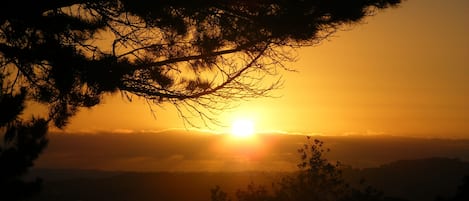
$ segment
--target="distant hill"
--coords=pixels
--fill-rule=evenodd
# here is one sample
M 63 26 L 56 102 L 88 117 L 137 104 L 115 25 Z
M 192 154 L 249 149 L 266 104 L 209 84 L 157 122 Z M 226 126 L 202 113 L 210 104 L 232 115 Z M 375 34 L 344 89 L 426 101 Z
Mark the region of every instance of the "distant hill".
M 348 170 L 344 173 L 349 181 L 357 181 L 363 177 L 367 183 L 383 191 L 387 195 L 404 198 L 414 201 L 424 201 L 433 200 L 438 195 L 446 197 L 455 193 L 458 185 L 462 182 L 463 176 L 469 175 L 469 163 L 453 158 L 429 158 L 417 160 L 401 160 L 380 166 L 376 168 L 366 168 L 359 170 Z
M 108 178 L 122 174 L 126 172 L 114 171 L 91 170 L 83 169 L 58 169 L 38 168 L 34 168 L 27 174 L 26 179 L 33 179 L 37 177 L 40 177 L 44 179 L 48 182 L 54 182 L 58 181 L 60 182 L 64 180 L 90 179 Z
M 161 201 L 165 200 L 176 201 L 206 201 L 210 199 L 210 189 L 219 184 L 227 192 L 233 194 L 237 189 L 245 187 L 250 182 L 268 186 L 282 176 L 289 173 L 283 172 L 119 172 L 84 170 L 66 170 L 38 169 L 33 172 L 35 176 L 42 176 L 45 180 L 43 193 L 30 201 L 101 201 L 105 200 L 122 201 Z M 402 160 L 386 164 L 375 168 L 353 169 L 346 169 L 343 174 L 350 182 L 355 182 L 363 178 L 371 185 L 384 191 L 385 195 L 404 198 L 414 201 L 433 201 L 437 195 L 448 196 L 454 193 L 464 175 L 469 175 L 469 163 L 458 159 L 446 158 L 429 158 L 416 160 Z
M 39 201 L 113 201 L 206 201 L 210 200 L 210 189 L 218 185 L 231 194 L 237 189 L 241 188 L 253 181 L 260 184 L 268 184 L 277 179 L 281 175 L 286 173 L 239 172 L 220 172 L 216 173 L 210 172 L 154 172 L 150 173 L 134 172 L 118 173 L 120 172 L 105 173 L 101 176 L 92 174 L 88 171 L 84 171 L 86 176 L 82 177 L 76 177 L 82 170 L 69 170 L 73 177 L 72 179 L 64 177 L 58 180 L 51 181 L 47 181 L 47 175 L 57 175 L 48 169 L 43 176 L 46 180 L 42 194 L 31 201 Z

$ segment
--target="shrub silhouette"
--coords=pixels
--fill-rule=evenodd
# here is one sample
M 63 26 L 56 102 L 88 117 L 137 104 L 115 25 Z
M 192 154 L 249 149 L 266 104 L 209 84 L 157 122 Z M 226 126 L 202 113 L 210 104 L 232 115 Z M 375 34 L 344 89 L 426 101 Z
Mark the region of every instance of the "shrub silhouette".
M 333 163 L 326 158 L 325 154 L 331 150 L 324 148 L 324 142 L 316 139 L 311 139 L 308 135 L 307 141 L 298 151 L 300 158 L 298 165 L 299 170 L 288 176 L 283 177 L 280 181 L 274 182 L 270 188 L 252 183 L 248 184 L 246 189 L 238 189 L 235 195 L 236 201 L 403 201 L 403 199 L 386 197 L 379 191 L 371 186 L 367 185 L 363 181 L 360 188 L 351 187 L 343 178 L 341 169 L 342 165 L 338 162 Z M 229 197 L 218 186 L 212 190 L 212 201 L 230 201 Z

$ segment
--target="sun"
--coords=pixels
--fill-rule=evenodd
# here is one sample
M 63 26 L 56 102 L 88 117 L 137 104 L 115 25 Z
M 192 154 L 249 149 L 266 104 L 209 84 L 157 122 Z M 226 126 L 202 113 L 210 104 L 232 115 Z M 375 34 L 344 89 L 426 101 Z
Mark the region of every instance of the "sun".
M 239 119 L 234 121 L 233 122 L 231 128 L 231 134 L 236 137 L 242 138 L 249 137 L 253 136 L 255 132 L 254 126 L 254 122 L 252 120 L 244 119 Z

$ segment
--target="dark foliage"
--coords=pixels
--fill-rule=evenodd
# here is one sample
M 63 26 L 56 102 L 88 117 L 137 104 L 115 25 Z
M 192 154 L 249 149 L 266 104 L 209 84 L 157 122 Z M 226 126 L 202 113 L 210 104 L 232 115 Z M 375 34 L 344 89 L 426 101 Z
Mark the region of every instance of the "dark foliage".
M 342 27 L 356 23 L 379 10 L 400 4 L 400 0 L 310 1 L 210 1 L 182 1 L 74 0 L 52 1 L 18 0 L 0 7 L 0 70 L 8 75 L 8 88 L 26 87 L 29 98 L 49 105 L 49 116 L 58 128 L 65 126 L 69 118 L 81 107 L 90 107 L 99 104 L 102 94 L 119 91 L 127 95 L 137 95 L 155 103 L 168 102 L 174 103 L 185 118 L 192 114 L 204 119 L 211 119 L 210 112 L 200 112 L 204 109 L 215 111 L 228 107 L 230 100 L 265 96 L 273 89 L 279 87 L 280 81 L 265 85 L 261 82 L 265 76 L 277 74 L 282 62 L 294 58 L 284 49 L 316 44 Z
M 359 187 L 352 187 L 344 178 L 342 174 L 342 168 L 339 162 L 332 163 L 327 159 L 325 155 L 330 150 L 323 148 L 323 142 L 317 139 L 311 140 L 308 136 L 308 143 L 298 150 L 300 156 L 299 171 L 292 176 L 285 176 L 280 181 L 272 183 L 272 188 L 269 189 L 261 185 L 249 184 L 246 189 L 239 189 L 236 193 L 236 197 L 238 201 L 282 201 L 286 200 L 291 201 L 403 201 L 404 199 L 383 196 L 385 195 L 370 185 L 366 185 L 363 180 Z M 228 201 L 229 199 L 223 191 L 218 187 L 212 190 L 212 201 Z
M 38 191 L 41 183 L 40 179 L 30 182 L 25 182 L 19 178 L 27 172 L 28 168 L 32 167 L 35 160 L 47 145 L 46 132 L 47 134 L 47 122 L 43 119 L 34 119 L 27 121 L 18 120 L 18 116 L 24 109 L 26 89 L 21 89 L 19 94 L 5 93 L 5 90 L 0 90 L 0 106 L 1 110 L 0 125 L 0 133 L 3 138 L 3 144 L 0 145 L 0 196 L 1 200 L 19 200 L 29 196 Z M 2 76 L 0 78 L 0 85 L 3 81 Z
M 0 130 L 5 137 L 2 149 L 2 168 L 23 173 L 46 145 L 45 134 L 49 121 L 59 128 L 65 127 L 70 118 L 82 107 L 91 107 L 99 104 L 103 94 L 119 91 L 128 97 L 136 95 L 156 104 L 167 102 L 173 103 L 185 121 L 192 115 L 203 120 L 214 120 L 211 115 L 230 106 L 231 100 L 268 96 L 270 91 L 281 86 L 280 80 L 266 85 L 262 83 L 266 76 L 277 75 L 279 69 L 287 69 L 281 62 L 294 59 L 287 49 L 316 44 L 344 26 L 354 24 L 379 10 L 398 5 L 401 0 L 366 0 L 282 1 L 258 0 L 254 1 L 208 0 L 195 1 L 167 0 L 148 1 L 140 0 L 66 0 L 57 1 L 35 0 L 16 0 L 3 4 L 0 8 L 0 45 L 1 113 Z M 17 118 L 22 111 L 26 100 L 42 103 L 48 107 L 48 116 L 44 119 L 34 119 L 28 122 Z M 7 175 L 19 176 L 14 172 Z M 11 170 L 8 164 L 13 160 Z

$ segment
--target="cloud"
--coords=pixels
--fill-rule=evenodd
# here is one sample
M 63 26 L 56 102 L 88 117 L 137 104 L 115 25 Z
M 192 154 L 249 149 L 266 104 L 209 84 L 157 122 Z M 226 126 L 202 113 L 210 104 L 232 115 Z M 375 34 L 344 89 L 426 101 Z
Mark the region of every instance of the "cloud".
M 70 168 L 139 171 L 228 171 L 261 170 L 267 171 L 280 170 L 295 170 L 299 157 L 296 151 L 306 140 L 305 136 L 284 134 L 259 134 L 256 140 L 246 141 L 235 141 L 227 135 L 173 129 L 160 132 L 131 132 L 125 131 L 123 136 L 122 132 L 86 134 L 55 133 L 50 135 L 50 145 L 36 163 L 36 167 L 59 168 Z M 323 136 L 314 136 L 324 141 L 326 147 L 332 150 L 327 156 L 329 160 L 337 160 L 355 167 L 364 167 L 375 166 L 395 160 L 430 157 L 434 156 L 453 157 L 469 160 L 469 140 L 422 139 L 380 135 L 370 136 Z

